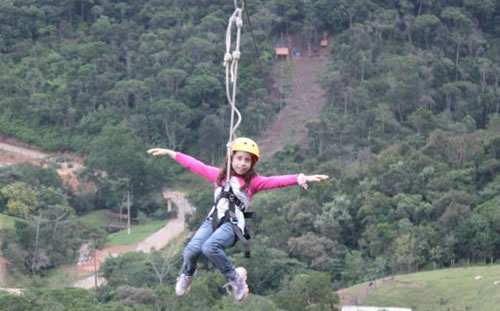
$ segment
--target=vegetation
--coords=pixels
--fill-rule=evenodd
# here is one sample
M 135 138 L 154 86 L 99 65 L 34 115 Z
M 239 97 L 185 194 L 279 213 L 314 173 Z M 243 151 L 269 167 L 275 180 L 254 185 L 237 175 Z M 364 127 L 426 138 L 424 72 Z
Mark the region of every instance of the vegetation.
M 295 187 L 257 195 L 252 204 L 258 216 L 251 224 L 254 259 L 245 261 L 236 247 L 229 252 L 234 262 L 247 266 L 252 295 L 244 306 L 232 305 L 220 289 L 224 281 L 205 261 L 200 268 L 189 297 L 181 301 L 174 299 L 172 284 L 179 264 L 174 255 L 150 257 L 133 253 L 113 259 L 102 273 L 113 282 L 96 294 L 88 292 L 41 291 L 20 297 L 2 296 L 0 303 L 25 310 L 28 302 L 37 310 L 66 308 L 66 297 L 74 296 L 74 310 L 97 308 L 113 310 L 230 310 L 241 309 L 332 310 L 336 297 L 325 292 L 316 297 L 306 288 L 339 288 L 393 274 L 496 262 L 500 257 L 500 40 L 500 6 L 496 1 L 344 0 L 261 0 L 245 1 L 260 54 L 254 53 L 253 41 L 246 27 L 242 42 L 238 102 L 245 120 L 240 130 L 243 135 L 258 136 L 279 108 L 272 82 L 272 46 L 282 36 L 292 36 L 304 46 L 317 44 L 324 31 L 334 38 L 325 76 L 321 81 L 328 95 L 319 118 L 308 122 L 309 146 L 287 146 L 271 158 L 262 160 L 256 168 L 265 175 L 305 171 L 326 173 L 333 177 L 326 183 L 314 185 L 307 191 Z M 21 271 L 33 277 L 41 277 L 51 269 L 74 261 L 81 242 L 96 237 L 104 244 L 106 233 L 101 227 L 78 222 L 75 217 L 101 209 L 123 214 L 130 205 L 132 218 L 166 218 L 160 191 L 165 185 L 195 189 L 190 197 L 197 207 L 192 229 L 205 217 L 212 201 L 211 187 L 199 188 L 197 179 L 184 176 L 187 186 L 179 185 L 178 175 L 184 170 L 167 159 L 149 159 L 144 152 L 148 147 L 162 145 L 191 154 L 217 166 L 224 153 L 229 117 L 222 68 L 225 27 L 233 8 L 233 1 L 140 0 L 52 1 L 14 0 L 0 3 L 0 131 L 49 150 L 73 150 L 85 159 L 85 168 L 78 178 L 95 187 L 93 191 L 76 193 L 65 187 L 53 168 L 26 164 L 0 168 L 0 212 L 24 219 L 2 230 L 2 254 Z M 164 267 L 161 260 L 176 268 L 160 274 L 153 266 Z M 128 278 L 115 277 L 127 271 Z
M 88 226 L 96 226 L 104 228 L 110 223 L 110 220 L 108 216 L 108 211 L 106 210 L 97 210 L 88 213 L 79 217 L 79 221 L 85 225 Z
M 499 278 L 500 266 L 487 266 L 464 268 L 458 268 L 425 272 L 397 276 L 392 280 L 387 280 L 369 293 L 363 304 L 377 306 L 398 306 L 421 310 L 437 310 L 435 311 L 454 309 L 487 310 L 494 309 L 498 304 L 500 297 L 497 292 Z M 358 289 L 347 290 L 346 295 Z
M 127 230 L 123 230 L 109 235 L 109 239 L 106 245 L 110 246 L 117 245 L 130 245 L 135 244 L 144 240 L 149 236 L 161 228 L 165 225 L 165 220 L 155 220 L 149 222 L 145 224 L 135 225 L 130 235 L 128 235 Z
M 12 228 L 14 227 L 14 223 L 16 218 L 11 216 L 3 215 L 5 214 L 0 214 L 0 228 Z

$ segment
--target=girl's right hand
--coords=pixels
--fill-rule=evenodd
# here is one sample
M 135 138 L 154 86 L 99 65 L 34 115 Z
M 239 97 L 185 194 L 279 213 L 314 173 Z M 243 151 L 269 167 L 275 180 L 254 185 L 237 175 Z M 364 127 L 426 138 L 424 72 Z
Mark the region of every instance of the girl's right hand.
M 147 150 L 147 152 L 149 155 L 156 156 L 164 156 L 168 155 L 169 156 L 173 159 L 175 159 L 176 155 L 176 152 L 172 150 L 163 148 L 154 148 Z

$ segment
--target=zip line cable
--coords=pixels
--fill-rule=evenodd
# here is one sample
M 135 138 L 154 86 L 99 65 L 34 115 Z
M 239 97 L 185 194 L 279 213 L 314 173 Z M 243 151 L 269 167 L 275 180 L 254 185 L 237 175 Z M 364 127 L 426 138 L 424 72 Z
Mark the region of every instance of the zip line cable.
M 260 52 L 256 43 L 255 37 L 253 32 L 253 28 L 251 24 L 250 17 L 248 12 L 248 8 L 246 4 L 246 0 L 243 0 L 243 4 L 245 8 L 245 15 L 246 15 L 249 26 L 250 31 L 252 38 L 253 43 L 256 53 L 256 58 L 259 65 L 259 69 L 261 67 L 260 58 Z

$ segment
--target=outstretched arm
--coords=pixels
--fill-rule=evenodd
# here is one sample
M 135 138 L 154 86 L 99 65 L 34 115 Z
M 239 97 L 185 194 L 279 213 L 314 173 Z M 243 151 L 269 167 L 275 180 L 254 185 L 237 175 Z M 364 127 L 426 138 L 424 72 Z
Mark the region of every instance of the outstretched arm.
M 215 184 L 219 172 L 218 168 L 207 165 L 200 161 L 190 156 L 186 155 L 181 152 L 176 152 L 172 150 L 163 148 L 153 148 L 148 150 L 147 149 L 147 153 L 153 156 L 168 156 L 170 157 L 184 167 L 197 174 L 203 177 L 209 181 Z
M 176 156 L 176 152 L 172 150 L 163 148 L 154 148 L 147 150 L 147 152 L 149 155 L 156 156 L 169 156 L 173 159 L 175 160 Z
M 294 185 L 299 185 L 306 189 L 307 189 L 307 183 L 318 182 L 326 180 L 330 177 L 326 175 L 313 175 L 295 174 L 293 175 L 267 176 L 257 176 L 252 179 L 251 190 L 252 193 L 256 193 L 263 190 L 267 190 Z

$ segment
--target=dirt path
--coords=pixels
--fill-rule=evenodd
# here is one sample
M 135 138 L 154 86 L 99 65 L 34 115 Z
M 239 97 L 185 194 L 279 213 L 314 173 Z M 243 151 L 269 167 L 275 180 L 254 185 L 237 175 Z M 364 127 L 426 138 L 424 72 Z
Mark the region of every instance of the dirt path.
M 262 136 L 258 141 L 262 155 L 270 155 L 281 149 L 285 144 L 307 143 L 307 131 L 305 124 L 308 120 L 319 119 L 319 114 L 325 102 L 325 92 L 321 86 L 319 80 L 327 68 L 329 48 L 319 49 L 317 54 L 311 57 L 306 56 L 307 51 L 302 51 L 303 56 L 290 56 L 290 61 L 282 60 L 278 60 L 274 66 L 275 88 L 283 92 L 285 105 L 276 118 L 264 132 Z
M 115 257 L 123 253 L 133 251 L 142 251 L 149 254 L 154 249 L 159 250 L 163 248 L 173 239 L 180 235 L 185 230 L 185 216 L 191 214 L 194 210 L 193 206 L 189 204 L 183 193 L 169 190 L 164 190 L 163 195 L 167 200 L 171 200 L 178 207 L 178 217 L 167 222 L 165 226 L 153 234 L 143 241 L 136 245 L 126 246 L 116 246 L 97 250 L 96 254 L 96 258 L 92 258 L 86 263 L 78 266 L 78 275 L 87 275 L 99 269 L 101 263 L 105 261 L 108 256 Z M 92 275 L 74 283 L 73 286 L 76 287 L 89 289 L 95 287 L 96 278 Z M 101 285 L 106 281 L 102 278 L 97 278 L 97 286 Z
M 13 153 L 17 155 L 21 155 L 24 158 L 39 160 L 49 157 L 49 154 L 34 150 L 25 148 L 2 142 L 0 142 L 0 150 L 1 150 L 8 153 Z
M 156 232 L 138 245 L 135 250 L 147 253 L 151 252 L 152 249 L 160 250 L 167 245 L 169 241 L 181 234 L 185 228 L 185 215 L 192 213 L 194 208 L 188 202 L 183 193 L 174 191 L 165 190 L 163 193 L 164 198 L 169 199 L 178 207 L 178 217 L 168 222 L 163 228 Z

